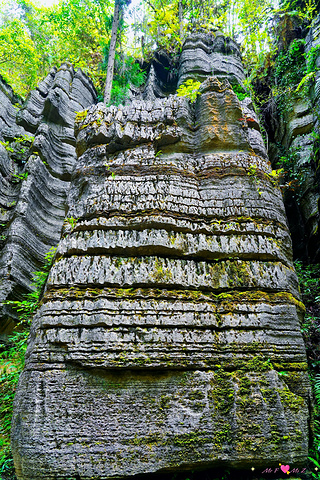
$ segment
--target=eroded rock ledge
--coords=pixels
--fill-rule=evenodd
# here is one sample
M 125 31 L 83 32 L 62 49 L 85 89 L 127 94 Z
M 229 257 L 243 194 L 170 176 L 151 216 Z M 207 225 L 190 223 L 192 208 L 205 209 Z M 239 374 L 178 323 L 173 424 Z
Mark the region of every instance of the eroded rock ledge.
M 217 58 L 197 36 L 195 51 L 201 50 L 202 61 L 196 71 L 184 61 L 184 77 L 210 74 L 203 82 L 197 103 L 191 106 L 187 99 L 174 96 L 134 101 L 126 107 L 105 107 L 101 104 L 90 107 L 76 124 L 78 161 L 74 169 L 68 199 L 68 216 L 41 307 L 33 322 L 25 366 L 16 395 L 12 434 L 15 465 L 19 480 L 95 479 L 130 478 L 138 474 L 224 466 L 242 469 L 278 465 L 280 459 L 294 466 L 305 465 L 308 450 L 309 390 L 305 350 L 299 326 L 299 315 L 304 312 L 299 297 L 297 280 L 292 264 L 290 239 L 281 194 L 273 180 L 256 117 L 249 98 L 240 103 L 227 78 L 211 76 Z M 239 62 L 227 41 L 219 49 L 220 66 Z M 192 38 L 185 42 L 189 50 Z

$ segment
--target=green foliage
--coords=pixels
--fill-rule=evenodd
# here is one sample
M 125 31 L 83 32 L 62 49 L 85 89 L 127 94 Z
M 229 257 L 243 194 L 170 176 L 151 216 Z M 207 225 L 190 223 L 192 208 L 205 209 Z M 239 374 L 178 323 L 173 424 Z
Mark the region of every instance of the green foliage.
M 232 88 L 234 92 L 237 96 L 239 100 L 240 101 L 241 101 L 245 98 L 249 96 L 248 92 L 239 84 L 234 84 L 236 85 L 232 85 Z
M 13 88 L 19 95 L 25 95 L 30 89 L 35 87 L 38 79 L 38 70 L 40 63 L 39 53 L 31 37 L 22 20 L 15 18 L 9 19 L 4 23 L 0 24 L 0 73 L 4 78 Z
M 10 336 L 7 344 L 0 345 L 0 474 L 6 474 L 6 478 L 13 478 L 14 473 L 13 461 L 10 446 L 10 434 L 12 411 L 12 407 L 16 386 L 18 382 L 19 376 L 24 366 L 24 359 L 27 343 L 28 331 L 17 332 Z
M 317 346 L 320 340 L 320 264 L 314 264 L 306 265 L 299 261 L 295 261 L 295 268 L 298 276 L 302 300 L 306 308 L 306 312 L 302 328 L 302 332 L 306 343 L 308 359 L 310 370 L 313 375 L 320 373 L 320 352 L 318 352 Z
M 24 172 L 22 173 L 14 174 L 13 177 L 14 178 L 18 181 L 20 181 L 27 180 L 28 176 L 28 172 Z
M 25 142 L 32 145 L 35 138 L 35 137 L 28 134 L 25 134 L 18 137 L 14 137 L 14 141 L 18 143 L 25 143 Z
M 66 222 L 71 225 L 72 229 L 73 228 L 76 226 L 77 222 L 80 219 L 78 218 L 70 217 L 66 217 L 65 219 L 65 223 Z
M 248 167 L 248 172 L 247 172 L 249 176 L 256 176 L 257 174 L 257 165 L 253 164 L 250 164 L 249 169 Z
M 14 151 L 14 149 L 8 145 L 10 145 L 10 142 L 8 141 L 2 142 L 4 141 L 0 141 L 0 143 L 9 153 L 13 153 Z
M 144 21 L 144 24 L 140 26 L 140 30 L 146 32 L 148 37 L 143 39 L 143 55 L 148 57 L 153 49 L 155 42 L 158 47 L 163 49 L 170 53 L 176 52 L 180 51 L 182 40 L 180 35 L 179 12 L 178 1 L 167 1 L 163 2 L 156 0 L 148 4 L 149 8 L 147 9 L 148 17 L 147 21 Z M 185 27 L 183 27 L 183 31 L 185 31 Z
M 295 6 L 298 15 L 301 19 L 306 21 L 306 22 L 310 23 L 317 13 L 318 9 L 317 2 L 316 0 L 296 0 L 292 2 L 292 7 Z
M 47 60 L 52 64 L 59 64 L 67 59 L 77 68 L 82 68 L 83 71 L 91 76 L 95 83 L 99 81 L 100 76 L 99 67 L 102 57 L 103 48 L 108 40 L 110 33 L 110 19 L 112 11 L 112 7 L 111 2 L 100 0 L 60 0 L 59 3 L 46 10 L 43 15 L 48 23 L 50 40 L 47 51 Z M 44 38 L 42 34 L 38 41 L 43 45 Z M 32 19 L 29 16 L 29 25 Z
M 311 73 L 307 73 L 302 79 L 296 89 L 296 92 L 299 92 L 302 88 L 307 86 L 310 82 L 314 80 L 315 76 L 315 72 L 309 72 Z
M 304 162 L 303 165 L 299 165 L 298 159 L 299 151 L 299 147 L 292 147 L 287 150 L 281 145 L 278 145 L 281 155 L 276 165 L 282 170 L 280 180 L 280 188 L 288 198 L 290 196 L 299 204 L 301 203 L 309 173 L 309 165 L 311 157 L 308 162 Z
M 320 264 L 315 264 L 305 265 L 300 261 L 296 261 L 295 264 L 296 273 L 297 273 L 299 281 L 300 289 L 303 301 L 307 306 L 313 303 L 320 295 Z
M 51 66 L 67 61 L 82 69 L 91 76 L 101 96 L 106 71 L 105 67 L 112 22 L 113 2 L 101 0 L 61 0 L 50 8 L 37 6 L 30 0 L 10 0 L 0 5 L 0 71 L 17 92 L 24 96 L 46 74 Z M 219 0 L 213 3 L 196 0 L 151 0 L 135 8 L 133 31 L 135 36 L 129 41 L 123 17 L 121 18 L 117 44 L 115 78 L 113 88 L 112 103 L 124 103 L 127 97 L 130 83 L 138 87 L 144 82 L 144 74 L 133 60 L 141 54 L 145 58 L 149 58 L 155 46 L 163 49 L 173 57 L 179 52 L 189 29 L 202 29 L 212 32 L 219 30 L 241 42 L 241 47 L 244 61 L 248 74 L 254 77 L 265 74 L 266 58 L 274 52 L 274 33 L 270 28 L 270 21 L 275 12 L 273 0 Z M 303 4 L 294 6 L 292 1 L 277 11 L 278 15 L 290 16 L 292 7 L 303 18 L 312 17 L 315 12 L 315 0 L 305 0 Z M 278 79 L 281 83 L 283 69 L 290 59 L 284 58 L 287 54 L 279 53 Z M 292 56 L 299 40 L 295 40 L 288 56 Z M 243 99 L 246 92 L 235 90 L 239 98 Z M 316 52 L 310 52 L 310 66 L 314 61 Z
M 30 285 L 34 287 L 34 290 L 25 295 L 25 300 L 19 301 L 14 301 L 8 300 L 3 303 L 12 307 L 18 313 L 19 317 L 19 325 L 23 324 L 25 327 L 29 325 L 34 314 L 38 306 L 39 300 L 42 294 L 44 286 L 46 282 L 52 263 L 56 251 L 56 247 L 52 247 L 48 252 L 45 257 L 45 262 L 42 270 L 33 273 L 33 281 Z
M 316 46 L 311 48 L 308 53 L 307 56 L 307 73 L 310 73 L 315 72 L 318 70 L 316 66 L 316 61 L 320 53 L 320 45 L 318 45 Z
M 187 79 L 177 90 L 177 96 L 181 97 L 185 97 L 189 99 L 191 103 L 195 103 L 196 100 L 198 95 L 200 95 L 200 91 L 199 91 L 201 84 L 201 82 L 190 79 Z
M 9 154 L 11 159 L 19 165 L 23 165 L 27 159 L 35 137 L 28 135 L 22 135 L 18 137 L 14 137 L 11 141 L 0 141 L 0 143 L 6 150 Z M 27 178 L 27 172 L 23 173 L 19 173 L 12 176 L 17 180 L 23 180 Z
M 115 68 L 110 104 L 117 105 L 124 104 L 129 97 L 129 92 L 130 86 L 139 87 L 145 83 L 146 77 L 146 73 L 140 68 L 139 64 L 132 56 L 123 54 L 116 53 L 115 60 Z M 101 71 L 106 71 L 108 58 L 108 50 L 107 46 L 104 50 L 104 62 L 101 66 Z M 100 96 L 100 100 L 104 99 L 101 90 Z
M 306 87 L 314 80 L 316 72 L 318 69 L 316 65 L 316 61 L 319 55 L 320 51 L 320 45 L 311 48 L 307 54 L 307 62 L 306 73 L 300 82 L 296 90 L 296 91 L 300 91 L 303 87 Z
M 302 79 L 306 70 L 304 50 L 305 41 L 300 39 L 295 39 L 290 45 L 287 51 L 282 51 L 277 55 L 274 70 L 274 78 L 276 86 L 289 87 L 295 87 Z
M 305 41 L 301 39 L 295 39 L 290 43 L 288 47 L 284 47 L 275 57 L 274 63 L 271 67 L 271 72 L 268 81 L 271 88 L 271 101 L 277 105 L 277 114 L 286 120 L 288 115 L 292 111 L 295 99 L 295 92 L 300 92 L 299 95 L 301 95 L 301 91 L 305 92 L 313 75 L 306 75 L 306 66 L 304 49 L 305 45 Z M 292 156 L 293 152 L 288 152 L 284 154 Z M 298 172 L 294 172 L 294 175 L 298 174 Z
M 126 101 L 129 97 L 129 84 L 127 84 L 123 86 L 121 85 L 114 79 L 112 88 L 111 93 L 111 97 L 110 104 L 116 105 L 125 104 Z
M 320 408 L 320 375 L 316 375 L 314 381 L 314 389 L 315 399 L 318 407 Z
M 143 58 L 149 58 L 155 44 L 161 49 L 172 55 L 179 53 L 185 37 L 190 30 L 203 30 L 214 33 L 218 30 L 240 41 L 246 65 L 252 66 L 262 62 L 266 51 L 270 51 L 272 44 L 272 40 L 269 30 L 270 19 L 274 9 L 273 2 L 269 0 L 219 0 L 215 2 L 204 2 L 200 0 L 189 1 L 185 0 L 154 0 L 145 2 L 144 14 L 135 29 L 142 33 L 141 46 Z
M 244 63 L 248 73 L 253 70 L 258 71 L 261 67 L 265 59 L 266 53 L 272 51 L 273 47 L 273 39 L 270 33 L 270 20 L 274 12 L 274 3 L 270 0 L 243 0 L 232 2 L 229 11 L 230 24 L 227 31 L 231 36 L 241 38 L 241 47 Z
M 262 192 L 260 188 L 260 180 L 258 176 L 258 169 L 256 164 L 250 164 L 247 173 L 247 175 L 252 178 L 252 180 L 255 186 L 257 191 L 260 196 L 262 195 Z
M 106 164 L 105 163 L 106 168 L 106 172 L 109 172 L 111 167 L 110 165 Z M 116 175 L 115 173 L 111 171 L 110 174 L 111 172 L 111 177 L 113 180 L 116 176 Z
M 311 132 L 311 135 L 313 139 L 313 159 L 318 168 L 320 164 L 320 132 L 315 130 Z
M 11 0 L 0 7 L 0 73 L 19 95 L 25 96 L 54 65 L 58 66 L 67 60 L 74 65 L 76 69 L 80 67 L 91 76 L 94 82 L 98 83 L 101 77 L 99 66 L 102 59 L 103 48 L 108 40 L 110 32 L 108 24 L 112 9 L 111 3 L 101 0 L 63 0 L 49 8 L 33 4 L 31 0 Z
M 309 453 L 310 455 L 309 459 L 312 463 L 314 465 L 320 470 L 320 375 L 318 374 L 312 379 L 312 383 L 315 401 L 315 408 L 314 415 L 315 413 L 314 426 L 314 435 L 313 444 L 311 448 Z M 319 480 L 320 473 L 311 471 L 312 478 Z
M 86 110 L 84 110 L 77 112 L 76 110 L 75 114 L 76 112 L 75 122 L 82 122 L 87 116 L 88 112 L 87 108 Z

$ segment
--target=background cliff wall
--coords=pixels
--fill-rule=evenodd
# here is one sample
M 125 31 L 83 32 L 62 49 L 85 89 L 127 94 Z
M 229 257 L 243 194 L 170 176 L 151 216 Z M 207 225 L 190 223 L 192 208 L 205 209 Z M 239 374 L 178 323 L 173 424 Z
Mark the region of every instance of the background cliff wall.
M 30 95 L 21 108 L 21 101 L 15 98 L 9 87 L 2 82 L 0 91 L 1 99 L 1 134 L 0 157 L 1 207 L 0 300 L 22 300 L 24 294 L 32 290 L 33 273 L 43 267 L 46 255 L 51 247 L 57 247 L 66 213 L 66 199 L 70 183 L 71 173 L 76 161 L 74 129 L 74 120 L 77 112 L 82 110 L 96 101 L 96 94 L 91 81 L 79 70 L 75 73 L 72 66 L 65 64 L 58 69 L 53 69 L 49 74 Z M 8 333 L 12 331 L 17 312 L 8 305 L 1 305 L 0 333 Z
M 320 262 L 320 248 L 319 225 L 320 218 L 319 207 L 320 189 L 319 184 L 320 132 L 319 110 L 320 90 L 320 41 L 319 37 L 320 21 L 319 14 L 309 26 L 299 27 L 302 21 L 294 18 L 290 22 L 285 18 L 279 19 L 279 51 L 274 64 L 269 72 L 268 87 L 276 92 L 275 96 L 270 98 L 263 111 L 266 119 L 266 126 L 269 138 L 269 156 L 275 168 L 283 167 L 284 173 L 283 191 L 286 209 L 293 241 L 294 258 L 309 262 Z M 282 40 L 285 36 L 289 37 L 286 41 Z

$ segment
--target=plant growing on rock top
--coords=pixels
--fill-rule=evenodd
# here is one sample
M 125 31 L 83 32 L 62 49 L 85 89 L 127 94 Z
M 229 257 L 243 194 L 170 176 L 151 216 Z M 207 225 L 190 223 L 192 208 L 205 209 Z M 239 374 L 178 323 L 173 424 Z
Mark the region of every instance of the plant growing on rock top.
M 78 111 L 74 112 L 76 113 L 75 122 L 82 122 L 87 117 L 88 111 L 87 109 L 80 111 Z
M 65 223 L 66 221 L 70 226 L 71 224 L 72 229 L 75 228 L 76 225 L 78 220 L 80 219 L 78 218 L 70 217 L 66 217 L 65 219 Z
M 260 184 L 261 182 L 258 175 L 258 168 L 256 164 L 250 164 L 247 173 L 247 175 L 252 178 L 254 184 L 256 188 L 259 195 L 260 197 L 262 194 L 262 192 L 260 188 Z
M 192 79 L 187 79 L 177 90 L 177 96 L 181 97 L 185 97 L 189 99 L 191 103 L 195 103 L 198 95 L 202 92 L 199 91 L 201 85 L 201 81 L 196 81 Z

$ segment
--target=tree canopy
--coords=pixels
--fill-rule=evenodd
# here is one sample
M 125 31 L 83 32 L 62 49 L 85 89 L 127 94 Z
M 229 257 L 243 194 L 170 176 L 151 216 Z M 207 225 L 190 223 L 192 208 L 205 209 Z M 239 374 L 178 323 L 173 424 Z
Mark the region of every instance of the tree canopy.
M 240 43 L 248 75 L 264 67 L 267 55 L 271 56 L 275 45 L 275 40 L 279 33 L 274 26 L 273 17 L 299 15 L 302 21 L 311 19 L 316 13 L 319 0 L 283 0 L 280 7 L 275 8 L 275 0 L 141 0 L 140 5 L 134 5 L 119 1 L 124 15 L 120 15 L 116 31 L 115 64 L 115 72 L 112 90 L 111 101 L 117 103 L 126 96 L 130 82 L 139 87 L 143 81 L 144 75 L 135 59 L 150 60 L 154 48 L 162 48 L 170 54 L 178 54 L 189 29 L 199 27 L 214 31 L 218 29 Z M 45 7 L 28 0 L 4 0 L 0 7 L 0 73 L 19 95 L 25 97 L 48 72 L 53 65 L 59 66 L 63 61 L 70 61 L 76 68 L 81 67 L 93 80 L 102 100 L 107 69 L 115 5 L 114 0 L 62 0 L 50 7 Z

